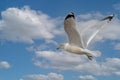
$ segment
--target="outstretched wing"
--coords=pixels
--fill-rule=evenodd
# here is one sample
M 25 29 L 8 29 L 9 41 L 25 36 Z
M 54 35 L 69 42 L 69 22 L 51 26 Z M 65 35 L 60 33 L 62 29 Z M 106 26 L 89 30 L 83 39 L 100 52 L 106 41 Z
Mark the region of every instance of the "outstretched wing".
M 69 44 L 81 47 L 82 49 L 83 47 L 80 34 L 76 28 L 76 22 L 73 12 L 72 14 L 68 14 L 65 19 L 64 22 L 64 28 L 68 36 L 69 40 Z
M 87 48 L 89 44 L 91 41 L 101 29 L 101 28 L 105 27 L 102 25 L 106 25 L 105 24 L 109 22 L 107 21 L 111 21 L 111 16 L 108 16 L 108 17 L 96 22 L 96 24 L 92 26 L 85 28 L 81 33 L 82 38 L 83 42 L 84 48 Z

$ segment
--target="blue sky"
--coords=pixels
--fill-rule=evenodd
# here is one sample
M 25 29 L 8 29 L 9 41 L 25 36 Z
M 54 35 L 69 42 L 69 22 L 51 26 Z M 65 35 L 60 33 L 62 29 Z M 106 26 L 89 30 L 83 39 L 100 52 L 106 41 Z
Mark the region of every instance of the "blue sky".
M 116 79 L 114 80 L 119 80 L 120 76 L 120 28 L 120 1 L 118 0 L 111 1 L 107 0 L 81 0 L 77 1 L 68 0 L 70 1 L 60 0 L 61 1 L 53 0 L 36 0 L 38 1 L 32 0 L 27 1 L 25 0 L 5 0 L 0 3 L 1 8 L 0 9 L 0 57 L 1 55 L 0 62 L 0 80 L 74 80 L 111 80 Z M 62 50 L 56 51 L 56 47 L 61 43 L 67 42 L 67 37 L 64 31 L 63 26 L 63 22 L 66 15 L 71 11 L 74 12 L 77 18 L 79 27 L 83 28 L 87 26 L 91 26 L 95 23 L 97 19 L 99 20 L 109 15 L 114 13 L 116 15 L 114 19 L 102 29 L 98 35 L 94 39 L 88 48 L 98 53 L 95 61 L 90 61 L 84 56 L 75 55 Z

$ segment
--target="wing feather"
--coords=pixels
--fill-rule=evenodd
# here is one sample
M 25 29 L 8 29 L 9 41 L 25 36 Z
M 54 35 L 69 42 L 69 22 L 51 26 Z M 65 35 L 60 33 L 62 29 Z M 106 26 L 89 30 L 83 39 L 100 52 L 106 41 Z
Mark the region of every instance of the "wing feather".
M 107 22 L 108 24 L 108 21 L 106 20 L 102 20 L 104 21 L 97 21 L 95 25 L 85 28 L 81 33 L 82 38 L 83 40 L 83 44 L 85 48 L 87 48 L 92 40 L 97 34 L 101 29 L 101 27 L 102 29 Z
M 76 27 L 76 22 L 74 18 L 73 17 L 69 17 L 71 18 L 65 19 L 64 24 L 64 28 L 68 36 L 69 40 L 69 44 L 81 47 L 82 49 L 83 47 L 80 34 L 76 28 L 77 26 Z

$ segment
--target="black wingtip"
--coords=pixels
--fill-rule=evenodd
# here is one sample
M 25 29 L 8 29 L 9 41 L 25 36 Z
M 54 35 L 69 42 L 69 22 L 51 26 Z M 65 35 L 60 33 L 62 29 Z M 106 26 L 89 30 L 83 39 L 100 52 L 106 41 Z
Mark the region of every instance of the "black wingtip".
M 102 19 L 101 21 L 109 19 L 107 20 L 111 21 L 112 20 L 115 15 L 116 14 L 111 14 L 113 15 L 110 15 Z
M 71 12 L 66 16 L 65 20 L 67 20 L 69 18 L 73 17 L 75 19 L 74 13 L 72 12 Z

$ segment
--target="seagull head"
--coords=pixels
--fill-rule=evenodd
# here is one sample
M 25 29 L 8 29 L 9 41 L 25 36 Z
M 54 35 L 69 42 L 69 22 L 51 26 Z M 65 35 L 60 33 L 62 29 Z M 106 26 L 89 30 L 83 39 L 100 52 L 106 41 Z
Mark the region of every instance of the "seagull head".
M 60 44 L 58 48 L 57 46 L 57 50 L 62 49 L 64 49 L 66 44 Z
M 72 12 L 71 12 L 66 16 L 65 20 L 67 20 L 69 18 L 74 18 L 75 19 L 74 13 Z

